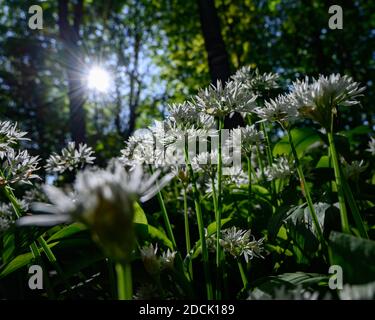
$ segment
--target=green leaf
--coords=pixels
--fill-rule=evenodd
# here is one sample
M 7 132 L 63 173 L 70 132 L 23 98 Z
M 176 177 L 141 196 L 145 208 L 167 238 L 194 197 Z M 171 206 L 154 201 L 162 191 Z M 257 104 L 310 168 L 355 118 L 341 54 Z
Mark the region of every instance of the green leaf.
M 197 240 L 194 246 L 193 250 L 192 259 L 196 259 L 201 252 L 201 241 L 199 240 Z M 212 222 L 207 228 L 207 236 L 209 236 L 215 234 L 216 230 L 216 222 Z M 232 220 L 231 216 L 227 218 L 223 219 L 222 218 L 221 223 L 222 227 Z
M 207 230 L 207 235 L 209 236 L 215 233 L 216 231 L 216 221 L 208 225 Z M 232 218 L 230 217 L 226 218 L 221 220 L 221 225 L 222 227 L 230 221 L 231 221 Z
M 164 232 L 152 226 L 152 225 L 140 223 L 135 223 L 136 235 L 137 233 L 138 239 L 139 238 L 144 241 L 157 242 L 164 244 L 167 248 L 173 249 L 173 245 Z
M 375 259 L 375 241 L 354 237 L 354 236 L 337 232 L 331 232 L 329 239 L 329 252 L 331 265 L 340 265 L 343 270 L 344 283 L 361 284 L 374 281 L 375 279 L 375 267 L 374 263 Z
M 148 223 L 146 215 L 144 211 L 138 203 L 136 202 L 134 205 L 135 212 L 134 217 L 134 218 L 133 222 L 136 223 L 145 224 L 147 225 Z
M 32 253 L 26 253 L 20 255 L 15 258 L 2 269 L 0 273 L 0 279 L 8 275 L 25 266 L 29 264 L 33 261 L 34 258 Z
M 80 223 L 74 223 L 65 227 L 64 227 L 52 235 L 47 241 L 48 242 L 57 241 L 66 238 L 70 237 L 80 232 L 87 230 L 87 227 L 84 225 Z
M 267 295 L 265 296 L 275 297 L 275 295 L 279 294 L 283 288 L 287 292 L 294 289 L 298 287 L 309 288 L 315 288 L 318 286 L 325 285 L 328 281 L 328 275 L 313 273 L 296 272 L 294 273 L 286 273 L 275 276 L 271 276 L 257 280 L 253 284 L 256 288 L 254 292 L 255 293 L 261 296 Z
M 10 232 L 6 232 L 8 233 L 5 233 L 2 240 L 3 240 L 2 259 L 4 263 L 8 263 L 13 254 L 15 250 L 15 238 L 14 233 Z
M 323 155 L 319 160 L 316 166 L 316 168 L 332 168 L 332 164 L 330 160 L 330 157 L 326 155 Z
M 318 132 L 311 128 L 296 128 L 291 130 L 291 135 L 296 148 L 297 153 L 300 158 L 309 150 L 315 147 L 319 146 L 323 144 L 323 142 Z M 273 148 L 273 155 L 276 156 L 283 155 L 287 155 L 291 156 L 292 152 L 288 141 L 288 137 L 284 136 Z

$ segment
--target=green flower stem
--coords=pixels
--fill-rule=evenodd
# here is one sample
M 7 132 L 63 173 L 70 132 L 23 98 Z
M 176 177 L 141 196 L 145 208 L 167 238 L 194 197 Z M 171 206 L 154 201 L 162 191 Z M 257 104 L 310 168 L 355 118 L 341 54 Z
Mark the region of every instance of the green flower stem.
M 265 182 L 266 179 L 264 171 L 264 167 L 263 160 L 261 156 L 261 152 L 260 149 L 259 144 L 256 144 L 256 152 L 257 156 L 258 164 L 260 168 L 262 176 L 262 178 Z
M 261 128 L 263 132 L 265 138 L 266 144 L 266 152 L 269 166 L 271 166 L 273 162 L 273 158 L 271 149 L 270 144 L 269 136 L 268 135 L 265 124 L 264 122 L 261 122 Z
M 310 193 L 309 188 L 306 182 L 304 174 L 294 145 L 291 134 L 289 130 L 286 130 L 288 135 L 289 143 L 291 147 L 292 153 L 294 158 L 303 192 L 305 196 L 309 209 L 313 222 L 313 223 L 318 235 L 318 237 L 323 247 L 324 245 L 325 248 L 325 241 L 324 239 L 322 230 L 320 226 L 312 200 Z
M 261 156 L 260 148 L 258 143 L 256 143 L 256 152 L 257 160 L 259 167 L 260 168 L 263 180 L 267 180 L 266 179 L 264 171 L 264 167 L 263 160 Z M 246 118 L 248 121 L 248 125 L 252 125 L 252 120 L 250 115 L 249 114 Z
M 177 251 L 176 262 L 177 267 L 181 269 L 184 273 L 187 276 L 184 271 L 186 271 L 183 266 L 183 261 L 180 253 L 177 249 L 177 245 L 175 239 L 166 208 L 163 196 L 162 195 L 161 190 L 159 190 L 157 194 L 158 201 L 160 205 L 162 212 L 163 217 L 166 228 L 168 238 L 171 240 L 172 244 L 174 250 Z M 185 276 L 184 281 L 184 286 L 185 284 L 187 290 L 191 291 L 191 289 L 188 282 L 188 280 Z M 153 171 L 151 164 L 149 168 L 152 175 Z M 158 187 L 158 184 L 156 180 L 156 184 Z
M 222 139 L 221 135 L 223 126 L 223 119 L 219 117 L 218 122 L 219 137 L 218 156 L 217 174 L 218 186 L 217 201 L 216 224 L 216 265 L 217 269 L 216 290 L 216 299 L 221 299 L 221 275 L 222 271 L 221 264 L 221 247 L 219 242 L 221 237 L 221 227 L 222 205 Z M 213 190 L 216 188 L 213 186 Z
M 190 233 L 189 226 L 188 208 L 187 201 L 187 191 L 185 186 L 183 191 L 184 207 L 184 220 L 185 234 L 185 238 L 187 255 L 190 255 L 191 247 Z M 192 261 L 190 258 L 188 265 L 188 269 L 191 281 L 193 278 Z
M 5 194 L 10 201 L 12 205 L 14 211 L 17 218 L 18 219 L 22 216 L 20 207 L 14 195 L 12 196 L 11 192 L 12 192 L 10 188 L 6 187 L 4 189 Z M 34 259 L 40 259 L 41 257 L 39 250 L 39 249 L 36 242 L 34 242 L 30 244 L 30 250 L 34 257 Z
M 39 250 L 35 242 L 34 242 L 30 245 L 30 249 L 35 259 L 39 259 L 41 257 L 40 254 Z
M 108 271 L 108 275 L 110 288 L 111 297 L 113 300 L 116 299 L 117 295 L 116 274 L 115 276 L 115 264 L 111 259 L 107 258 L 106 259 L 106 263 Z
M 214 177 L 211 177 L 212 196 L 213 200 L 215 216 L 215 222 L 216 220 L 218 210 L 218 206 L 217 199 L 218 201 L 217 195 L 215 183 L 215 181 Z
M 269 137 L 267 132 L 266 127 L 264 122 L 261 122 L 260 124 L 265 138 L 266 144 L 266 152 L 269 166 L 272 166 L 273 162 L 273 158 L 271 148 Z M 275 181 L 273 180 L 271 181 L 272 191 L 272 198 L 275 198 L 276 194 L 276 188 Z M 264 172 L 262 172 L 263 177 L 264 179 Z
M 248 179 L 248 202 L 249 200 L 248 207 L 248 214 L 250 218 L 251 212 L 251 205 L 250 207 L 251 199 L 252 188 L 251 184 L 252 176 L 251 178 L 252 173 L 251 158 L 251 152 L 247 157 L 247 161 Z
M 124 263 L 118 262 L 115 267 L 116 269 L 117 279 L 117 283 L 118 299 L 121 300 L 132 300 L 133 296 L 132 280 L 131 265 L 130 263 Z
M 243 284 L 243 286 L 245 289 L 248 285 L 248 281 L 241 262 L 238 258 L 237 261 L 237 262 L 239 270 Z
M 188 168 L 192 184 L 194 200 L 198 226 L 199 236 L 201 244 L 203 265 L 204 271 L 207 296 L 208 301 L 213 299 L 212 283 L 211 282 L 209 265 L 207 245 L 206 242 L 204 226 L 201 208 L 200 203 L 199 195 L 196 183 L 194 172 L 189 159 L 188 146 L 185 142 L 185 158 Z
M 5 187 L 4 189 L 7 197 L 11 203 L 17 217 L 18 218 L 22 217 L 20 205 L 19 205 L 17 200 L 13 193 L 13 192 L 9 187 Z M 51 264 L 56 265 L 57 265 L 57 260 L 55 256 L 47 244 L 42 235 L 38 239 L 38 241 L 41 245 L 43 250 Z M 58 271 L 61 270 L 60 266 Z
M 157 198 L 162 211 L 162 213 L 166 229 L 168 238 L 171 240 L 174 250 L 178 249 L 177 248 L 176 242 L 175 239 L 168 215 L 165 204 L 162 194 L 160 189 L 157 194 Z M 153 170 L 151 165 L 149 166 L 151 174 L 153 174 Z M 157 187 L 158 187 L 158 183 L 156 182 Z
M 348 183 L 343 175 L 342 176 L 342 182 L 344 193 L 346 196 L 353 215 L 354 221 L 359 232 L 362 238 L 369 239 L 367 231 L 364 224 L 358 208 L 352 192 Z
M 345 234 L 346 233 L 350 234 L 350 229 L 345 201 L 345 199 L 343 189 L 342 181 L 338 159 L 338 158 L 334 142 L 332 131 L 327 133 L 328 137 L 330 152 L 333 164 L 336 183 L 337 187 L 339 204 L 341 221 L 342 230 Z
M 65 275 L 61 267 L 51 249 L 48 245 L 44 238 L 41 235 L 38 239 L 38 241 L 52 266 L 56 269 L 57 272 L 61 277 L 65 285 L 68 289 L 69 292 L 70 290 L 70 284 L 65 276 Z
M 42 246 L 42 249 L 46 255 L 48 260 L 51 264 L 56 270 L 61 277 L 65 284 L 69 292 L 70 286 L 66 279 L 62 270 L 55 256 L 43 237 L 42 235 L 38 239 L 39 244 Z M 16 197 L 15 196 L 12 190 L 9 186 L 5 186 L 4 190 L 5 194 L 11 203 L 15 213 L 18 218 L 22 217 L 21 208 Z M 40 253 L 36 241 L 30 247 L 32 253 L 35 258 L 40 258 Z

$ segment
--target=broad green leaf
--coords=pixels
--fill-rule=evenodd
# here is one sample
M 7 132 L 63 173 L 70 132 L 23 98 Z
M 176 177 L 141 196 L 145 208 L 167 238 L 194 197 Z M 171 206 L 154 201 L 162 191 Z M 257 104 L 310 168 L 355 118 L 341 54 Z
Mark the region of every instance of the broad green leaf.
M 80 223 L 74 223 L 72 224 L 67 226 L 62 228 L 62 229 L 53 234 L 48 240 L 47 242 L 56 241 L 66 238 L 70 237 L 82 231 L 88 230 L 86 229 L 88 228 L 84 225 Z
M 294 273 L 286 273 L 275 276 L 271 276 L 264 278 L 258 280 L 253 284 L 256 288 L 254 292 L 255 294 L 266 295 L 269 297 L 276 297 L 280 299 L 285 298 L 279 295 L 287 293 L 298 287 L 307 288 L 316 288 L 320 286 L 325 286 L 328 281 L 328 275 L 313 273 L 296 272 Z
M 209 236 L 215 233 L 216 231 L 216 221 L 208 225 L 207 230 L 207 235 Z M 221 225 L 222 229 L 230 220 L 231 222 L 231 217 L 227 217 L 229 218 L 222 219 L 221 221 Z
M 23 267 L 29 264 L 33 261 L 34 258 L 32 253 L 26 253 L 20 255 L 15 258 L 2 269 L 0 273 L 0 279 L 6 276 Z
M 330 157 L 326 155 L 323 155 L 319 160 L 316 166 L 316 168 L 331 168 L 332 166 L 332 164 L 330 160 Z
M 8 263 L 15 250 L 15 240 L 14 233 L 10 232 L 6 232 L 8 233 L 5 233 L 2 240 L 3 240 L 2 259 L 4 263 Z
M 133 222 L 136 223 L 145 224 L 147 225 L 148 223 L 146 215 L 144 211 L 141 207 L 137 202 L 135 202 L 134 207 L 135 211 L 134 218 Z
M 172 243 L 163 231 L 160 230 L 149 224 L 135 223 L 136 235 L 137 233 L 138 238 L 144 241 L 159 242 L 172 249 L 173 247 Z
M 354 236 L 337 232 L 331 232 L 329 239 L 329 249 L 331 265 L 337 265 L 342 266 L 344 283 L 359 284 L 375 281 L 375 241 L 354 237 Z
M 315 147 L 319 146 L 323 144 L 323 142 L 318 132 L 311 128 L 296 128 L 291 130 L 291 134 L 298 156 L 301 157 L 309 150 Z M 286 155 L 291 155 L 292 154 L 289 142 L 287 136 L 285 136 L 278 142 L 277 142 L 273 149 L 273 156 Z

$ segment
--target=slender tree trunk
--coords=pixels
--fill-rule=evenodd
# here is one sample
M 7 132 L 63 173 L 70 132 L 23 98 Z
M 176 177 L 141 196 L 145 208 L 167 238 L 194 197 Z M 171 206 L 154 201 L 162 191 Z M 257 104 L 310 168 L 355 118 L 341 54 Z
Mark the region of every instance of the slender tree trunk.
M 198 0 L 198 4 L 201 26 L 205 42 L 205 46 L 207 53 L 210 73 L 212 82 L 216 83 L 218 79 L 224 83 L 230 78 L 230 69 L 229 60 L 224 41 L 222 37 L 220 23 L 214 3 L 214 0 Z
M 129 118 L 127 128 L 125 132 L 125 138 L 128 138 L 133 132 L 135 128 L 135 124 L 137 116 L 137 110 L 139 103 L 140 94 L 141 88 L 141 84 L 138 78 L 138 71 L 139 57 L 141 42 L 141 34 L 139 30 L 135 30 L 134 41 L 134 63 L 133 68 L 129 74 L 130 80 L 130 84 L 129 107 Z
M 221 32 L 221 28 L 219 19 L 215 5 L 213 0 L 198 0 L 198 6 L 201 26 L 208 58 L 209 69 L 212 83 L 216 85 L 216 83 L 219 79 L 224 85 L 227 82 L 231 74 L 230 69 L 229 58 Z M 224 122 L 224 128 L 232 128 L 244 125 L 244 121 L 239 113 L 235 113 L 231 118 L 227 117 Z
M 68 19 L 69 12 L 68 8 L 69 0 L 58 0 L 58 21 L 60 36 L 63 42 L 63 58 L 65 67 L 67 71 L 70 107 L 70 127 L 71 137 L 76 143 L 85 142 L 86 138 L 85 113 L 84 108 L 85 98 L 82 81 L 82 72 L 80 64 L 82 62 L 80 49 L 78 44 L 79 36 L 79 29 L 82 21 L 83 13 L 83 0 L 78 0 L 74 6 L 73 25 L 70 25 Z

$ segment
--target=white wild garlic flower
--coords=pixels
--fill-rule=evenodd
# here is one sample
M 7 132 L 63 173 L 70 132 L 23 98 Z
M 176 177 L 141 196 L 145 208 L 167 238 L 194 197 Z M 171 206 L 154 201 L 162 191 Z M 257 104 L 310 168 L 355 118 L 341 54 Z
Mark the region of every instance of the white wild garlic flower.
M 309 118 L 321 124 L 324 128 L 328 129 L 330 128 L 333 114 L 337 114 L 338 107 L 343 106 L 351 106 L 359 104 L 358 98 L 360 97 L 365 89 L 365 87 L 360 87 L 360 83 L 354 82 L 352 78 L 346 75 L 342 76 L 339 74 L 332 74 L 329 76 L 320 75 L 318 79 L 312 79 L 311 82 L 307 76 L 303 81 L 298 80 L 293 83 L 289 96 L 294 105 L 302 116 Z
M 130 136 L 126 142 L 125 148 L 121 150 L 121 156 L 119 159 L 121 163 L 126 166 L 131 167 L 138 166 L 144 164 L 151 164 L 155 162 L 155 140 L 153 135 L 151 131 L 147 130 L 138 131 L 132 136 Z
M 233 227 L 222 230 L 222 235 L 219 241 L 220 244 L 226 252 L 230 253 L 233 257 L 238 258 L 241 256 L 244 256 L 246 262 L 247 262 L 255 257 L 263 258 L 262 254 L 263 250 L 263 244 L 264 238 L 259 240 L 255 240 L 254 236 L 252 235 L 250 230 L 241 230 L 234 227 Z
M 251 90 L 254 94 L 258 95 L 262 95 L 267 91 L 278 88 L 279 86 L 277 82 L 279 79 L 279 75 L 272 73 L 266 73 L 260 74 L 258 68 L 252 68 L 249 66 L 244 66 L 237 71 L 231 78 L 236 81 L 243 84 L 245 88 Z
M 248 174 L 244 172 L 242 168 L 240 167 L 233 166 L 229 168 L 227 168 L 227 174 L 228 175 L 224 176 L 225 181 L 227 181 L 235 185 L 239 186 L 244 185 L 249 183 L 249 181 Z
M 357 160 L 350 162 L 352 163 L 347 163 L 344 159 L 343 162 L 343 169 L 344 175 L 348 178 L 352 178 L 355 180 L 357 180 L 359 178 L 360 174 L 364 172 L 367 169 L 368 165 L 369 164 L 365 164 L 364 160 L 358 161 Z
M 45 167 L 46 171 L 50 173 L 56 173 L 61 174 L 67 171 L 70 171 L 82 169 L 85 165 L 89 164 L 93 164 L 95 157 L 93 156 L 94 152 L 91 147 L 89 147 L 85 144 L 79 144 L 77 149 L 75 142 L 69 142 L 68 146 L 62 149 L 60 154 L 54 153 L 47 159 L 47 163 Z
M 158 247 L 156 243 L 155 247 L 152 243 L 145 246 L 140 249 L 141 258 L 143 262 L 145 268 L 147 272 L 151 275 L 156 275 L 160 273 L 160 271 L 167 269 L 174 269 L 174 260 L 177 253 L 176 251 L 171 251 L 168 247 L 167 251 L 164 251 L 159 257 L 158 252 Z
M 245 230 L 237 229 L 234 225 L 234 227 L 223 229 L 221 232 L 221 237 L 219 242 L 222 247 L 224 251 L 230 254 L 237 259 L 242 256 L 244 257 L 246 262 L 247 262 L 255 257 L 259 258 L 263 258 L 262 253 L 264 251 L 263 246 L 264 237 L 256 241 L 250 230 Z M 207 237 L 207 229 L 206 231 L 207 245 L 210 251 L 216 251 L 216 234 L 213 234 Z
M 371 137 L 369 142 L 368 143 L 368 149 L 367 147 L 366 151 L 370 152 L 372 156 L 375 156 L 375 138 Z
M 161 146 L 165 147 L 170 146 L 173 144 L 176 149 L 184 151 L 185 145 L 194 144 L 198 141 L 206 141 L 208 136 L 212 136 L 216 131 L 214 130 L 203 128 L 197 128 L 193 127 L 189 128 L 181 128 L 174 122 L 168 117 L 165 121 L 154 121 L 154 125 L 149 128 L 153 133 L 155 137 L 157 143 L 159 147 Z
M 283 179 L 287 178 L 293 174 L 294 170 L 288 159 L 285 157 L 277 157 L 271 167 L 270 166 L 266 167 L 264 171 L 266 177 L 268 181 L 271 181 L 277 179 Z
M 18 183 L 31 184 L 31 179 L 40 179 L 40 177 L 33 172 L 38 170 L 39 156 L 30 156 L 27 150 L 17 152 L 10 148 L 7 153 L 5 158 L 1 166 L 2 171 L 4 175 L 4 178 L 0 178 L 0 184 L 13 184 Z
M 228 81 L 224 87 L 222 82 L 218 80 L 216 86 L 211 84 L 208 88 L 199 91 L 195 98 L 195 100 L 200 111 L 209 115 L 217 117 L 224 117 L 235 112 L 248 113 L 252 111 L 256 106 L 256 100 L 257 96 L 246 90 L 242 84 L 236 81 Z
M 135 201 L 146 201 L 152 197 L 164 186 L 169 182 L 171 176 L 165 176 L 156 183 L 160 172 L 156 172 L 151 176 L 143 172 L 143 168 L 139 166 L 130 171 L 125 170 L 118 162 L 112 169 L 87 169 L 78 173 L 73 186 L 74 193 L 64 191 L 53 186 L 45 186 L 44 189 L 52 205 L 44 204 L 37 204 L 33 206 L 36 211 L 43 211 L 51 214 L 37 215 L 20 218 L 19 225 L 51 225 L 70 222 L 75 220 L 86 224 L 92 231 L 94 239 L 102 245 L 108 255 L 116 259 L 124 259 L 128 257 L 133 247 L 134 237 L 133 222 Z
M 0 234 L 6 231 L 14 224 L 16 219 L 14 214 L 10 205 L 5 203 L 1 203 L 0 206 Z
M 283 125 L 283 124 L 287 122 L 289 123 L 295 121 L 298 117 L 298 111 L 294 104 L 292 104 L 289 95 L 280 95 L 274 99 L 269 99 L 271 100 L 265 102 L 263 107 L 258 107 L 254 109 L 254 113 L 256 113 L 261 120 L 259 121 L 277 122 Z
M 264 140 L 264 133 L 257 130 L 255 125 L 247 125 L 246 127 L 242 128 L 233 129 L 231 132 L 230 138 L 228 142 L 233 144 L 233 141 L 237 141 L 240 140 L 241 142 L 241 148 L 242 152 L 246 155 L 250 155 L 256 148 L 256 146 Z
M 3 159 L 6 154 L 10 151 L 14 149 L 13 148 L 19 141 L 24 140 L 30 140 L 24 137 L 27 133 L 28 132 L 22 132 L 17 129 L 17 124 L 9 121 L 0 121 L 0 159 Z
M 184 101 L 186 102 L 175 104 L 169 105 L 168 108 L 169 115 L 169 119 L 176 124 L 178 128 L 183 129 L 188 129 L 193 127 L 196 128 L 213 128 L 214 124 L 214 118 L 207 114 L 201 113 L 195 103 L 190 101 Z

